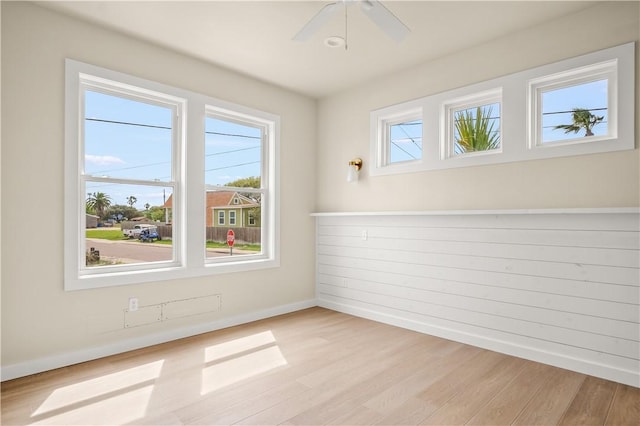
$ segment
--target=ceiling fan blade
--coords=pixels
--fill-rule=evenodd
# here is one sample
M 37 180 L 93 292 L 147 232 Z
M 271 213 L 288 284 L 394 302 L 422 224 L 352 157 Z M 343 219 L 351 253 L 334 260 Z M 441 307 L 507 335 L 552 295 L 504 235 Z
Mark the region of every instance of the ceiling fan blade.
M 339 8 L 338 3 L 330 3 L 325 6 L 293 37 L 293 41 L 306 41 L 326 23 L 334 14 L 338 12 Z
M 361 9 L 368 17 L 390 37 L 397 42 L 401 41 L 410 33 L 410 29 L 389 10 L 378 1 L 374 0 L 361 0 Z

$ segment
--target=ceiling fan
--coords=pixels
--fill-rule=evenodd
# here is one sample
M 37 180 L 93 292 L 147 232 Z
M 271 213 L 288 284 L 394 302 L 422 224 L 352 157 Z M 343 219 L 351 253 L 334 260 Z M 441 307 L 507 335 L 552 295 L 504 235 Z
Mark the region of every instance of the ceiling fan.
M 359 3 L 361 11 L 367 16 L 385 33 L 396 42 L 400 42 L 410 33 L 410 29 L 378 0 L 342 0 L 325 5 L 311 20 L 307 22 L 297 34 L 293 38 L 294 41 L 306 41 L 333 17 L 339 13 L 343 5 L 345 16 L 345 41 L 346 43 L 347 21 L 347 5 L 354 3 Z

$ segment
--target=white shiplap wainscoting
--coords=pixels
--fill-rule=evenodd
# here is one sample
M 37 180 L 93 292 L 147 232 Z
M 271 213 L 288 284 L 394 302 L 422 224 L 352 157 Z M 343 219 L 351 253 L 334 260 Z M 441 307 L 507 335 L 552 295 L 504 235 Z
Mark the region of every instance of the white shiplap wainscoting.
M 588 374 L 640 387 L 640 215 L 638 209 L 571 209 L 560 210 L 349 213 L 317 213 L 317 298 L 320 306 Z

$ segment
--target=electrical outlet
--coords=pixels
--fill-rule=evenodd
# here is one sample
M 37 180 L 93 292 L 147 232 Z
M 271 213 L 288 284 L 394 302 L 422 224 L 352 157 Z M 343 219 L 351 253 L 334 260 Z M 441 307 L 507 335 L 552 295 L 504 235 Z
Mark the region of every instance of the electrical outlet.
M 128 311 L 130 312 L 137 311 L 139 306 L 138 299 L 139 298 L 134 297 L 130 297 L 129 300 L 129 306 Z

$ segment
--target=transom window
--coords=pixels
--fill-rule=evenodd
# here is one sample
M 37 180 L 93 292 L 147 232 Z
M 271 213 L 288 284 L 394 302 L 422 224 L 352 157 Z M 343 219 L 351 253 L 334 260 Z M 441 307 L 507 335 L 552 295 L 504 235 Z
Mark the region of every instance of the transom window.
M 375 110 L 370 113 L 370 162 L 367 170 L 374 176 L 493 164 L 634 149 L 635 103 L 635 43 L 621 45 L 470 85 L 432 94 L 425 97 Z
M 560 144 L 583 143 L 615 138 L 616 134 L 617 113 L 614 99 L 617 83 L 617 61 L 606 62 L 580 68 L 532 80 L 529 84 L 530 98 L 532 103 L 531 110 L 532 130 L 530 144 L 531 148 Z
M 373 153 L 372 158 L 375 166 L 370 171 L 375 174 L 382 171 L 391 172 L 417 168 L 425 160 L 423 137 L 423 115 L 422 108 L 411 103 L 397 105 L 372 113 L 372 131 L 375 137 L 372 141 L 371 148 Z
M 448 102 L 444 107 L 447 127 L 442 137 L 442 155 L 443 159 L 464 155 L 477 155 L 487 153 L 501 152 L 501 89 L 472 95 Z

